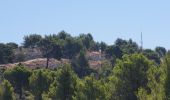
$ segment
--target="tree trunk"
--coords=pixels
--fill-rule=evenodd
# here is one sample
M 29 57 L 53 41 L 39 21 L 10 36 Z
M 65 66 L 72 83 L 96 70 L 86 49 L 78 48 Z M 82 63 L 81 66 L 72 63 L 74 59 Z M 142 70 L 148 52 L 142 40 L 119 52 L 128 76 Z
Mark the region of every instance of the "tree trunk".
M 22 99 L 22 83 L 19 90 L 20 94 L 19 92 L 19 98 Z
M 49 58 L 47 56 L 46 68 L 47 69 L 48 69 L 49 63 Z

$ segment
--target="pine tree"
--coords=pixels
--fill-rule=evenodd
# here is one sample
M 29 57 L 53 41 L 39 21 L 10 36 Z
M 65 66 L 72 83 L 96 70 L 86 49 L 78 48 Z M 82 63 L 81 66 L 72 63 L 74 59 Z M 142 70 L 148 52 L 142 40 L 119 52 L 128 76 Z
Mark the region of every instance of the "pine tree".
M 12 85 L 15 89 L 15 91 L 19 91 L 16 93 L 19 93 L 20 99 L 24 96 L 22 96 L 23 94 L 23 88 L 27 88 L 29 84 L 28 78 L 30 77 L 31 73 L 31 72 L 24 67 L 25 66 L 19 65 L 13 68 L 14 69 L 9 69 L 4 72 L 4 76 L 6 80 L 7 79 Z
M 12 86 L 9 81 L 5 80 L 4 80 L 1 85 L 0 88 L 0 100 L 15 100 L 14 91 L 13 87 Z
M 46 95 L 45 93 L 46 96 L 44 97 L 49 98 L 52 100 L 72 100 L 72 98 L 74 95 L 76 83 L 77 77 L 73 72 L 70 66 L 68 65 L 64 65 L 59 74 L 58 79 L 57 79 L 52 83 L 54 84 L 51 84 L 49 91 Z
M 49 91 L 48 90 L 52 80 L 52 76 L 50 76 L 50 74 L 48 70 L 35 70 L 29 79 L 29 83 L 30 85 L 31 91 L 35 98 L 35 100 L 42 100 L 42 96 L 43 92 Z

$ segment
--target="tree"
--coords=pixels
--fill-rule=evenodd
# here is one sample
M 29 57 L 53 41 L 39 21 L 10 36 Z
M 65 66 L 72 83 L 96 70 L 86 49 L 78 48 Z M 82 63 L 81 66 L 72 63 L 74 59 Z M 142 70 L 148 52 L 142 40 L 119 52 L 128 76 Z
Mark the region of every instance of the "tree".
M 62 51 L 60 45 L 58 44 L 54 41 L 47 37 L 45 37 L 45 38 L 41 40 L 40 45 L 41 50 L 44 57 L 46 57 L 47 61 L 46 64 L 46 68 L 48 68 L 49 64 L 50 57 L 51 58 L 55 58 L 59 60 L 61 59 L 62 55 Z
M 170 100 L 170 54 L 167 54 L 162 63 L 162 66 L 160 66 L 164 68 L 165 78 L 165 92 L 166 98 L 164 99 L 169 100 Z
M 84 80 L 78 78 L 76 84 L 75 89 L 74 96 L 72 96 L 72 100 L 86 100 L 86 97 L 84 93 L 85 84 Z
M 115 41 L 115 45 L 119 47 L 123 53 L 123 55 L 126 54 L 131 54 L 138 53 L 139 52 L 139 48 L 136 42 L 133 42 L 132 39 L 126 40 L 124 40 L 119 38 Z
M 115 45 L 120 46 L 127 45 L 127 41 L 120 38 L 119 38 L 115 41 Z
M 87 50 L 90 49 L 90 48 L 94 41 L 92 36 L 89 32 L 88 34 L 80 34 L 79 38 L 82 42 L 84 48 L 85 47 Z
M 111 63 L 109 61 L 105 61 L 103 62 L 102 62 L 101 66 L 98 71 L 98 73 L 100 77 L 101 78 L 105 78 L 109 76 L 112 72 L 113 67 Z
M 15 100 L 14 90 L 12 86 L 9 81 L 5 80 L 1 83 L 0 88 L 0 100 Z
M 47 92 L 49 88 L 52 81 L 52 76 L 50 76 L 50 74 L 48 70 L 44 70 L 40 69 L 41 70 L 35 70 L 29 79 L 29 83 L 30 85 L 31 91 L 35 98 L 35 100 L 42 100 L 42 96 L 43 92 Z
M 0 64 L 12 63 L 13 62 L 14 52 L 13 50 L 10 46 L 0 43 Z
M 100 83 L 101 82 L 97 80 L 93 77 L 86 77 L 85 80 L 85 87 L 83 93 L 85 94 L 86 100 L 108 100 L 106 98 L 106 94 L 104 93 L 106 93 L 104 85 Z
M 139 47 L 137 43 L 133 41 L 131 40 L 133 39 L 129 39 L 127 43 L 128 43 L 127 46 L 128 50 L 126 51 L 128 55 L 129 54 L 139 53 L 140 49 L 139 51 Z
M 154 61 L 158 64 L 160 64 L 160 59 L 157 53 L 154 51 L 150 49 L 147 49 L 143 50 L 143 55 L 144 55 L 149 59 Z
M 151 66 L 154 67 L 155 67 L 155 64 L 147 59 L 146 57 L 140 54 L 134 54 L 132 55 L 125 55 L 122 60 L 118 60 L 115 67 L 114 66 L 113 73 L 114 77 L 115 75 L 116 83 L 115 81 L 116 86 L 115 86 L 116 88 L 113 94 L 115 93 L 120 96 L 116 97 L 120 99 L 135 100 L 137 99 L 135 92 L 137 92 L 139 88 L 143 88 L 147 90 L 148 89 L 147 86 L 148 82 L 147 73 Z
M 38 45 L 42 38 L 41 35 L 36 34 L 32 34 L 24 37 L 24 41 L 23 46 L 26 48 L 33 48 L 38 47 Z
M 165 48 L 163 47 L 156 47 L 155 50 L 158 54 L 159 58 L 161 58 L 165 56 L 167 52 Z
M 17 49 L 18 48 L 18 44 L 12 42 L 5 44 L 13 49 Z
M 112 45 L 113 46 L 108 46 L 105 51 L 105 53 L 108 59 L 109 58 L 115 57 L 120 59 L 122 56 L 122 52 L 120 48 L 118 46 Z
M 60 40 L 61 39 L 65 40 L 66 38 L 70 38 L 71 37 L 70 34 L 69 34 L 64 31 L 62 31 L 58 33 L 57 36 Z
M 165 74 L 163 70 L 163 66 L 161 67 L 152 67 L 148 70 L 147 75 L 148 80 L 147 87 L 149 89 L 143 88 L 139 88 L 138 91 L 137 96 L 139 100 L 168 100 L 165 97 L 165 90 L 164 86 L 165 82 Z
M 77 75 L 81 78 L 87 75 L 88 75 L 94 71 L 89 67 L 89 64 L 87 58 L 85 57 L 85 53 L 82 51 L 81 51 L 77 58 L 72 60 L 71 65 L 72 63 L 73 71 L 74 69 L 75 73 L 77 73 Z
M 149 98 L 147 91 L 143 88 L 139 88 L 138 90 L 137 99 L 140 100 L 152 100 L 150 99 Z
M 102 53 L 106 50 L 107 46 L 108 45 L 104 42 L 101 42 L 100 44 L 100 48 Z
M 47 96 L 44 97 L 51 99 L 49 100 L 72 100 L 72 98 L 74 95 L 75 89 L 77 78 L 77 76 L 76 76 L 71 68 L 72 67 L 68 65 L 64 65 L 62 69 L 60 70 L 58 78 L 53 82 L 49 89 L 49 91 L 47 94 L 43 94 Z
M 93 42 L 91 47 L 90 50 L 93 51 L 99 51 L 101 47 L 100 48 L 100 43 L 98 42 Z
M 14 69 L 9 69 L 4 72 L 4 76 L 6 80 L 7 79 L 12 85 L 16 90 L 14 91 L 17 91 L 19 93 L 20 97 L 20 100 L 22 98 L 23 90 L 23 88 L 27 88 L 29 84 L 28 78 L 29 78 L 31 74 L 32 73 L 23 66 L 19 65 L 13 68 Z
M 107 95 L 108 93 L 109 95 L 109 91 L 107 94 L 106 92 L 106 86 L 105 84 L 107 83 L 103 83 L 101 80 L 97 80 L 93 77 L 95 76 L 87 76 L 89 77 L 85 77 L 85 79 L 81 80 L 78 81 L 76 88 L 75 97 L 74 95 L 73 100 L 109 100 L 108 96 Z
M 80 42 L 77 40 L 73 38 L 67 38 L 65 41 L 63 55 L 64 53 L 65 57 L 71 59 L 77 55 L 82 49 L 83 48 L 81 42 Z

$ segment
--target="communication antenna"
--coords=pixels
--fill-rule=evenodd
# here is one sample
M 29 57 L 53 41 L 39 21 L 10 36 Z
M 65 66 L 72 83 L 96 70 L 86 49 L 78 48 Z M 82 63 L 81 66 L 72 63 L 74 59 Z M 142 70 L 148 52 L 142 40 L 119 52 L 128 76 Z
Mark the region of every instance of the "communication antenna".
M 141 31 L 141 52 L 143 49 L 143 33 Z

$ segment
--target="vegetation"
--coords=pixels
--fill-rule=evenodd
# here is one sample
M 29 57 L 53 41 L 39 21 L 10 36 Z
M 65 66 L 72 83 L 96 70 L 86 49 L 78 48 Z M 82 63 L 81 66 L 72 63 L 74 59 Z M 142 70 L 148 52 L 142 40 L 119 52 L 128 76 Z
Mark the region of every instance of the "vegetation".
M 47 69 L 48 67 L 50 58 L 55 58 L 60 60 L 62 56 L 62 53 L 60 45 L 59 46 L 56 42 L 55 44 L 55 41 L 54 41 L 48 37 L 45 37 L 45 38 L 41 40 L 39 45 L 40 45 L 41 50 L 44 57 L 46 57 L 47 61 L 46 66 Z
M 12 47 L 7 44 L 0 43 L 0 64 L 12 63 L 13 61 L 14 54 L 13 49 Z
M 90 75 L 90 73 L 94 70 L 90 69 L 88 61 L 86 57 L 85 58 L 85 53 L 81 51 L 77 58 L 76 59 L 72 61 L 72 66 L 75 72 L 78 76 L 82 78 L 83 77 L 89 75 Z
M 51 77 L 49 71 L 45 70 L 40 70 L 42 69 L 38 70 L 35 70 L 31 76 L 30 75 L 29 82 L 32 94 L 34 95 L 35 100 L 42 100 L 42 96 L 43 92 L 47 92 L 48 89 L 52 80 L 52 75 Z
M 57 34 L 48 35 L 43 37 L 43 36 L 36 34 L 29 35 L 24 37 L 24 42 L 22 46 L 18 46 L 18 45 L 14 43 L 0 44 L 0 64 L 12 63 L 17 56 L 15 53 L 17 50 L 23 49 L 34 49 L 41 50 L 38 52 L 41 52 L 43 57 L 47 59 L 46 65 L 46 69 L 41 68 L 41 67 L 34 69 L 29 68 L 20 64 L 19 64 L 12 68 L 1 68 L 0 85 L 0 100 L 67 100 L 170 100 L 170 53 L 163 47 L 156 47 L 155 50 L 147 49 L 141 49 L 135 41 L 129 40 L 117 39 L 113 45 L 108 45 L 103 42 L 95 42 L 91 34 L 82 34 L 79 36 L 74 37 L 64 31 L 62 31 Z M 96 68 L 92 68 L 89 63 L 90 59 L 88 59 L 87 53 L 96 51 L 103 59 L 97 59 L 97 61 L 101 63 Z M 48 69 L 50 58 L 59 59 L 69 59 L 70 64 L 59 65 L 56 69 Z M 24 52 L 21 50 L 22 56 L 26 56 Z
M 0 100 L 15 100 L 15 98 L 14 91 L 12 85 L 8 82 L 10 81 L 5 80 L 1 83 L 0 90 Z
M 19 95 L 20 99 L 22 99 L 23 91 L 23 89 L 28 87 L 29 83 L 28 78 L 29 78 L 31 74 L 32 73 L 23 66 L 21 65 L 17 66 L 15 68 L 6 70 L 4 73 L 4 78 L 10 82 L 15 89 L 16 92 L 20 94 Z

